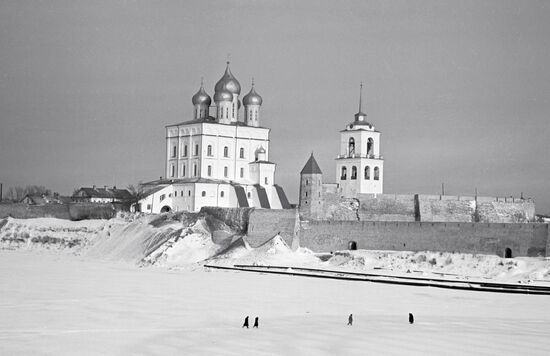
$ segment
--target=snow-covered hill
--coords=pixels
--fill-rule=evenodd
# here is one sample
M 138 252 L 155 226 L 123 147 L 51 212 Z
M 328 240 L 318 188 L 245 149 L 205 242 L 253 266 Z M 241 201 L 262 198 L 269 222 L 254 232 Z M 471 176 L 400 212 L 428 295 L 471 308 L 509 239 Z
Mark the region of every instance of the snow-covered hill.
M 59 251 L 83 256 L 87 258 L 127 262 L 140 265 L 182 270 L 199 270 L 204 264 L 231 266 L 236 264 L 304 267 L 384 274 L 459 279 L 488 279 L 505 282 L 520 282 L 535 281 L 539 283 L 550 282 L 550 260 L 546 258 L 523 258 L 505 259 L 492 255 L 477 255 L 456 253 L 384 251 L 343 251 L 332 254 L 316 254 L 304 248 L 292 250 L 279 235 L 274 236 L 264 244 L 252 249 L 246 241 L 246 236 L 242 236 L 222 222 L 207 216 L 176 214 L 152 215 L 120 214 L 112 220 L 89 220 L 76 222 L 50 218 L 20 220 L 10 218 L 0 221 L 0 249 L 15 249 Z

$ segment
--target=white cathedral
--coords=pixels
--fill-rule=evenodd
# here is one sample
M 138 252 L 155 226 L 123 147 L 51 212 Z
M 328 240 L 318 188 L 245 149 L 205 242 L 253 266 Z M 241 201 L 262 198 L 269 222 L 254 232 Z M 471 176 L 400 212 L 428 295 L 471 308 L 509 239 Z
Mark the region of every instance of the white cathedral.
M 242 99 L 244 118 L 239 120 L 241 109 L 241 85 L 231 72 L 228 61 L 225 73 L 214 87 L 214 106 L 211 98 L 206 92 L 202 83 L 197 93 L 192 97 L 193 111 L 193 120 L 166 126 L 165 178 L 143 184 L 145 191 L 144 196 L 139 202 L 139 208 L 142 212 L 155 213 L 171 211 L 199 211 L 203 206 L 226 207 L 249 207 L 273 209 L 291 208 L 283 189 L 275 183 L 275 164 L 269 161 L 269 128 L 260 126 L 260 110 L 263 100 L 255 90 L 253 81 L 250 91 Z

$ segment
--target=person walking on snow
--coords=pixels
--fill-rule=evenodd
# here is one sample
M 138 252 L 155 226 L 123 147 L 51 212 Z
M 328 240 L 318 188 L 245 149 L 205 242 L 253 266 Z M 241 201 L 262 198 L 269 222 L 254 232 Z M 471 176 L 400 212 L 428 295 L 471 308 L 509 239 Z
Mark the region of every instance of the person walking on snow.
M 254 323 L 253 328 L 258 328 L 259 326 L 259 318 L 257 317 L 255 317 L 255 319 Z
M 346 325 L 351 326 L 352 326 L 353 322 L 353 317 L 351 313 L 348 318 L 348 324 Z
M 245 321 L 244 319 L 244 323 L 242 327 L 242 328 L 247 327 L 245 328 L 249 328 L 249 316 L 246 316 Z

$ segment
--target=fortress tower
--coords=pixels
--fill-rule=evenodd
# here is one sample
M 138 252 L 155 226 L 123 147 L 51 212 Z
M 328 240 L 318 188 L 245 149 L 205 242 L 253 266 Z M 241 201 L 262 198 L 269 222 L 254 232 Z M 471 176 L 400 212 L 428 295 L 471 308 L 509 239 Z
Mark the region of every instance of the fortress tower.
M 348 198 L 353 197 L 360 193 L 379 194 L 383 194 L 383 158 L 380 154 L 380 132 L 376 130 L 373 124 L 367 122 L 367 115 L 362 112 L 362 83 L 360 87 L 359 110 L 355 115 L 355 120 L 347 125 L 345 129 L 341 131 L 340 148 L 340 152 L 336 160 L 336 182 L 338 185 L 341 196 Z
M 307 213 L 310 216 L 320 216 L 323 208 L 323 193 L 322 172 L 314 157 L 313 152 L 300 173 L 300 188 L 299 203 L 300 209 Z

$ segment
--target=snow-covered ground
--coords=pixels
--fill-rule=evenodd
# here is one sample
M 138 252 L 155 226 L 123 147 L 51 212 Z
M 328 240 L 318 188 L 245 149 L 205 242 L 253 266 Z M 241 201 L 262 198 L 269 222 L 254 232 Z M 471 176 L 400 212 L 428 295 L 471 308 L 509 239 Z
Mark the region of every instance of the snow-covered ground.
M 333 254 L 316 254 L 306 249 L 291 250 L 278 235 L 259 247 L 251 248 L 244 238 L 220 222 L 194 216 L 153 216 L 119 215 L 116 219 L 75 222 L 54 219 L 0 220 L 0 355 L 38 354 L 53 355 L 141 354 L 178 355 L 296 355 L 434 354 L 443 355 L 482 354 L 513 354 L 544 355 L 550 353 L 550 340 L 546 334 L 550 327 L 550 296 L 517 295 L 298 277 L 205 269 L 204 264 L 231 266 L 235 264 L 289 266 L 419 277 L 478 280 L 550 285 L 550 261 L 545 258 L 525 258 L 503 259 L 496 256 L 432 252 L 344 251 Z M 260 317 L 260 330 L 243 330 L 241 326 L 245 315 Z M 408 325 L 408 312 L 415 313 L 415 325 Z M 346 326 L 349 313 L 354 315 L 354 326 Z
M 424 287 L 398 286 L 359 282 L 314 279 L 238 272 L 172 271 L 161 268 L 140 268 L 135 265 L 101 261 L 87 257 L 29 251 L 4 251 L 0 256 L 0 355 L 9 355 L 242 355 L 462 355 L 466 354 L 485 355 L 547 355 L 550 349 L 550 297 L 448 290 Z M 260 317 L 260 329 L 241 329 L 245 315 Z M 354 326 L 346 326 L 349 313 L 354 314 Z M 415 325 L 408 324 L 408 312 L 415 314 Z

